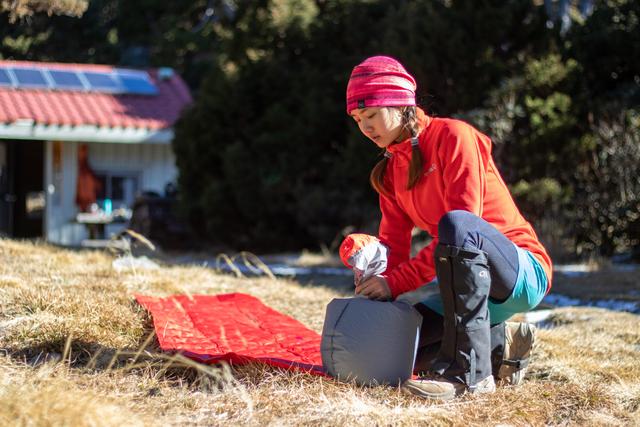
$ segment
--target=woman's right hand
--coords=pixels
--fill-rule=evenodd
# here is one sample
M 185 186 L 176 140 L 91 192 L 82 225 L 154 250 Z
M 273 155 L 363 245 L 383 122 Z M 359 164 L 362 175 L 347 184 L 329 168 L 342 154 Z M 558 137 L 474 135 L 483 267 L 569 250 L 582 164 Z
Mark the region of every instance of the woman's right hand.
M 390 300 L 392 295 L 389 287 L 385 278 L 381 276 L 373 276 L 365 281 L 358 284 L 355 289 L 355 294 L 364 296 L 370 299 L 386 301 L 384 300 Z

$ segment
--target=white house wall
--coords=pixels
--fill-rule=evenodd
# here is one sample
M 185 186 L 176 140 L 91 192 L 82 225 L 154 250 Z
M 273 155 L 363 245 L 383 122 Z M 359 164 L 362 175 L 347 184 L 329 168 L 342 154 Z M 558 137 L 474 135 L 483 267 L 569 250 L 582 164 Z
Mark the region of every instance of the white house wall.
M 109 143 L 90 143 L 89 148 L 89 162 L 93 170 L 98 171 L 125 172 L 138 172 L 140 176 L 140 191 L 153 191 L 163 194 L 165 186 L 169 181 L 175 183 L 177 176 L 177 170 L 175 166 L 175 158 L 169 144 L 131 144 Z
M 54 142 L 47 141 L 45 157 L 45 189 L 47 193 L 46 221 L 45 225 L 47 241 L 64 245 L 77 245 L 88 237 L 85 227 L 75 222 L 78 207 L 75 202 L 78 162 L 78 147 L 80 143 L 74 142 L 62 142 L 61 170 L 58 174 L 54 171 L 53 160 Z M 176 183 L 177 173 L 174 156 L 170 144 L 133 144 L 111 143 L 88 143 L 89 163 L 92 169 L 99 172 L 137 172 L 139 179 L 139 191 L 154 191 L 163 195 L 165 186 L 169 182 Z M 114 224 L 107 227 L 107 236 L 123 228 L 125 224 Z
M 47 141 L 45 150 L 45 190 L 47 195 L 45 228 L 47 240 L 51 242 L 66 245 L 76 244 L 86 238 L 86 232 L 83 226 L 74 222 L 77 211 L 75 203 L 75 194 L 77 178 L 77 144 L 67 142 L 59 143 L 61 148 L 61 161 L 60 168 L 54 172 L 53 159 L 54 142 Z

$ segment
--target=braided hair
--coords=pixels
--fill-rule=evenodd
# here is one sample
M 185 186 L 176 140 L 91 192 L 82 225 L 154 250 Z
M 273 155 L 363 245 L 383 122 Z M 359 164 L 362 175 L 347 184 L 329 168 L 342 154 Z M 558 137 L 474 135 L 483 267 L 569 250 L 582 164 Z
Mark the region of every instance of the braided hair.
M 401 115 L 402 133 L 408 132 L 411 136 L 412 140 L 412 152 L 407 185 L 407 189 L 412 189 L 417 183 L 421 175 L 423 166 L 423 159 L 417 142 L 420 129 L 417 114 L 417 108 L 414 106 L 407 106 L 403 107 L 399 107 Z M 384 157 L 373 168 L 370 175 L 370 182 L 373 188 L 379 193 L 385 195 L 390 195 L 389 191 L 384 185 L 384 177 L 388 161 L 391 156 L 389 152 L 385 151 Z

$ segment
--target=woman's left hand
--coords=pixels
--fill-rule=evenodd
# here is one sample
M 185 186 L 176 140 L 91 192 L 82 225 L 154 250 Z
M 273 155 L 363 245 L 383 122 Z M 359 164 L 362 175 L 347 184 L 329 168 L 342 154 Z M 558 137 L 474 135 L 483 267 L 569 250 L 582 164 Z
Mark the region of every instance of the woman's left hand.
M 355 294 L 364 296 L 370 299 L 381 300 L 387 300 L 391 299 L 391 292 L 389 287 L 385 278 L 380 276 L 374 276 L 361 283 L 356 286 L 355 290 Z

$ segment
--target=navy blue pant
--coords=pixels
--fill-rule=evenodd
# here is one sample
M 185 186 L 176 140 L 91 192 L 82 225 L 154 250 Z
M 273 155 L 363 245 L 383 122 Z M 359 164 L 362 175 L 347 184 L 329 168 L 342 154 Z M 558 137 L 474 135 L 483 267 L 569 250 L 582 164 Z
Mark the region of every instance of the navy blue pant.
M 478 216 L 467 211 L 457 210 L 449 212 L 442 217 L 438 225 L 439 243 L 464 248 L 474 248 L 487 252 L 491 278 L 490 298 L 495 302 L 502 302 L 508 299 L 512 292 L 516 282 L 519 267 L 518 254 L 514 244 L 491 224 Z

